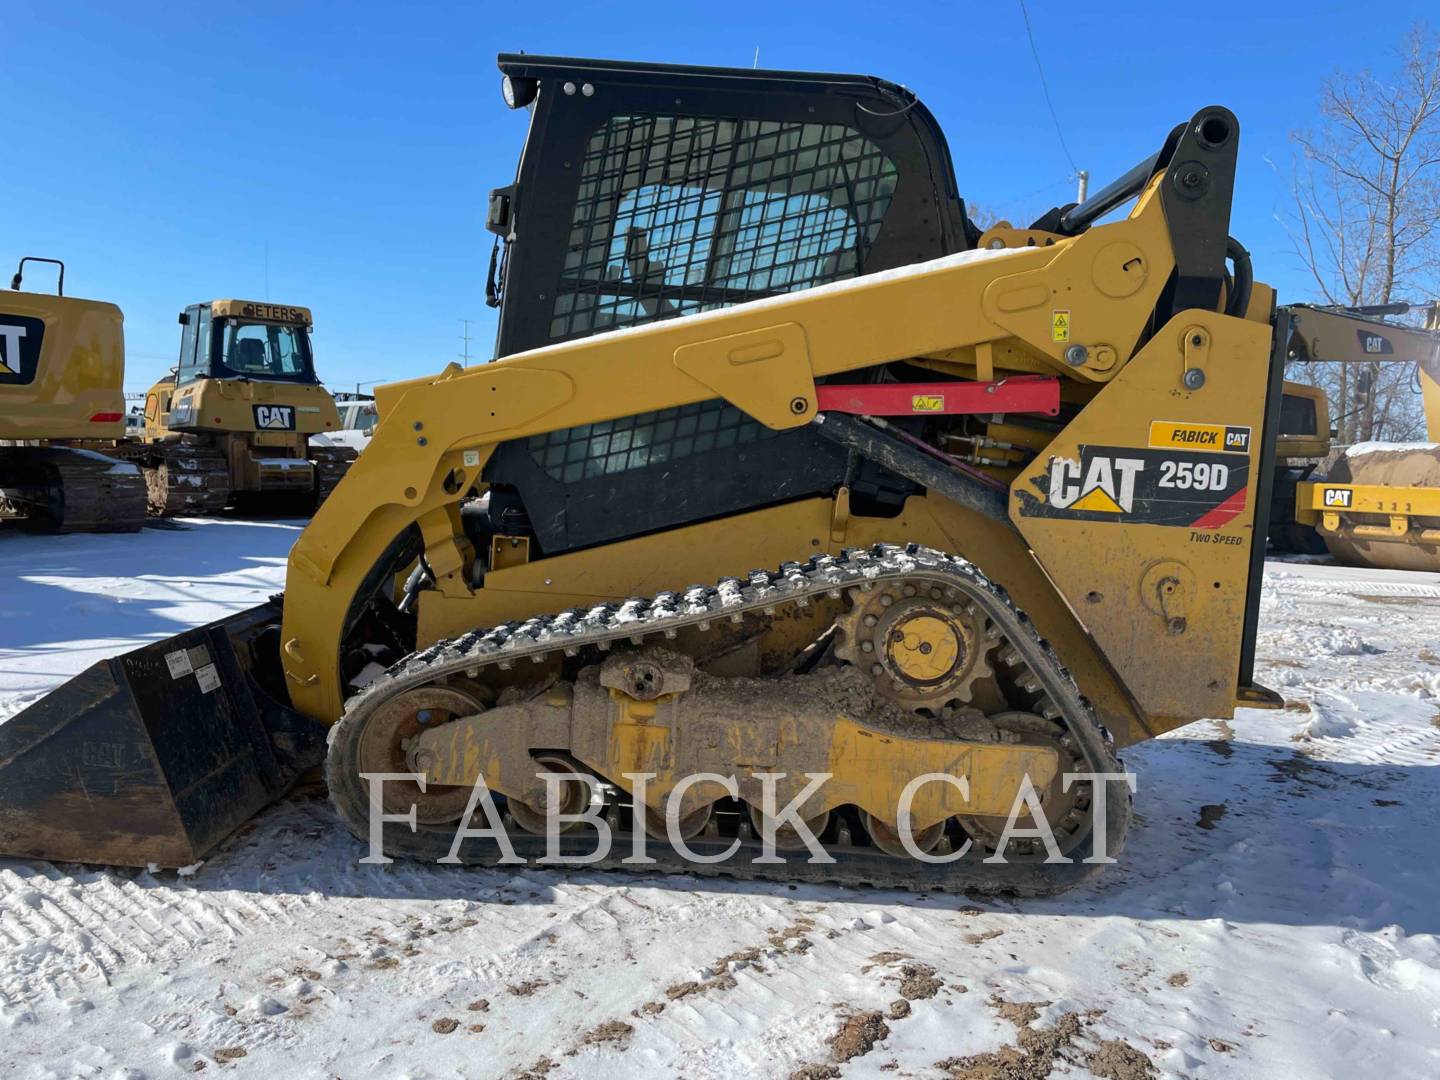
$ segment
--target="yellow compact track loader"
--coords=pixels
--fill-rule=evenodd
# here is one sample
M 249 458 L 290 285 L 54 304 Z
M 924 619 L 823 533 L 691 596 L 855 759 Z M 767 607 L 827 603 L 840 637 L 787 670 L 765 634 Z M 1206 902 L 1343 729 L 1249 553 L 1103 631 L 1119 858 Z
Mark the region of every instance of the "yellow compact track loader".
M 312 437 L 341 429 L 336 404 L 315 373 L 309 336 L 312 320 L 309 308 L 267 302 L 220 300 L 188 306 L 179 316 L 183 328 L 179 362 L 171 375 L 152 386 L 145 397 L 143 440 L 126 448 L 125 456 L 143 467 L 152 515 L 215 514 L 232 503 L 264 512 L 309 512 L 331 492 L 356 455 L 350 447 L 317 445 Z
M 18 521 L 31 528 L 60 532 L 136 531 L 145 522 L 145 489 L 139 470 L 99 451 L 112 448 L 124 434 L 123 374 L 124 370 L 123 317 L 113 304 L 63 297 L 64 267 L 56 260 L 25 257 L 12 280 L 12 291 L 0 295 L 0 521 Z M 59 266 L 59 287 L 55 295 L 19 291 L 26 262 L 49 262 Z
M 647 65 L 502 55 L 506 103 L 530 107 L 530 138 L 514 183 L 491 196 L 499 360 L 378 388 L 375 438 L 293 546 L 284 598 L 99 664 L 0 726 L 0 852 L 60 859 L 173 866 L 191 863 L 322 759 L 339 816 L 390 854 L 491 865 L 555 854 L 616 868 L 648 834 L 646 869 L 764 878 L 1048 893 L 1080 882 L 1121 849 L 1131 810 L 1117 751 L 1197 719 L 1280 702 L 1252 678 L 1272 468 L 1290 319 L 1228 232 L 1240 126 L 1224 107 L 1201 108 L 1128 172 L 1082 204 L 1053 208 L 1027 228 L 976 229 L 956 192 L 949 150 L 931 114 L 909 90 L 871 77 Z M 501 815 L 507 843 L 479 828 L 486 791 Z M 808 859 L 804 828 L 818 837 L 833 861 Z
M 1347 448 L 1322 477 L 1292 470 L 1294 523 L 1303 532 L 1313 531 L 1338 561 L 1347 565 L 1440 572 L 1440 306 L 1400 304 L 1361 308 L 1295 306 L 1290 360 L 1370 365 L 1401 362 L 1415 364 L 1429 441 L 1424 444 L 1365 443 Z M 1294 408 L 1283 418 L 1280 457 L 1326 457 L 1330 452 L 1328 413 L 1320 391 L 1287 384 L 1287 402 L 1308 402 L 1309 410 Z M 1423 314 L 1425 327 L 1402 325 L 1386 317 Z M 1307 551 L 1303 537 L 1293 545 Z

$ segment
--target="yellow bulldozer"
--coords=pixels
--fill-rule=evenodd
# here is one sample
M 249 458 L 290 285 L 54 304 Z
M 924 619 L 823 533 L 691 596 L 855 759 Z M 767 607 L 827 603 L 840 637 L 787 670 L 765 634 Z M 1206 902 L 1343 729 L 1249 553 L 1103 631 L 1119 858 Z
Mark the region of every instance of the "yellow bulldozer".
M 338 431 L 341 425 L 335 403 L 316 375 L 310 341 L 313 320 L 308 308 L 284 304 L 228 299 L 190 305 L 179 316 L 182 329 L 179 361 L 171 374 L 151 387 L 145 397 L 143 436 L 123 452 L 144 470 L 150 512 L 157 516 L 216 513 L 232 504 L 265 512 L 309 512 L 327 497 L 356 456 L 350 447 L 319 445 L 312 437 Z
M 589 866 L 935 888 L 1051 893 L 1089 877 L 1121 850 L 1131 811 L 1120 750 L 1193 721 L 1281 703 L 1253 677 L 1268 512 L 1292 319 L 1228 231 L 1241 128 L 1229 110 L 1210 105 L 1174 128 L 1134 167 L 1081 204 L 1055 207 L 1026 228 L 977 229 L 965 212 L 942 131 L 914 93 L 878 78 L 502 55 L 504 101 L 529 111 L 530 136 L 515 181 L 490 197 L 498 360 L 378 388 L 375 437 L 293 546 L 283 598 L 99 664 L 0 726 L 0 852 L 57 859 L 183 867 L 322 761 L 336 811 L 381 861 L 395 855 L 482 864 L 574 858 Z
M 1289 535 L 1293 549 L 1313 550 L 1306 537 L 1313 536 L 1340 562 L 1348 565 L 1440 572 L 1440 305 L 1400 303 L 1356 308 L 1295 306 L 1290 359 L 1305 364 L 1328 362 L 1361 365 L 1362 376 L 1375 364 L 1414 363 L 1427 429 L 1427 444 L 1364 443 L 1348 447 L 1321 476 L 1309 466 L 1290 467 L 1294 521 Z M 1282 421 L 1280 461 L 1326 458 L 1330 452 L 1328 408 L 1321 390 L 1287 383 L 1286 400 L 1294 406 Z M 1421 327 L 1397 323 L 1393 318 L 1406 315 L 1424 317 Z M 1291 508 L 1277 502 L 1280 513 Z
M 140 471 L 105 454 L 125 435 L 123 386 L 124 354 L 122 313 L 115 305 L 64 296 L 64 266 L 60 261 L 29 256 L 22 258 L 7 293 L 0 294 L 0 521 L 14 521 L 35 529 L 60 532 L 136 531 L 145 521 L 145 487 Z M 27 263 L 50 263 L 59 268 L 56 294 L 20 291 Z

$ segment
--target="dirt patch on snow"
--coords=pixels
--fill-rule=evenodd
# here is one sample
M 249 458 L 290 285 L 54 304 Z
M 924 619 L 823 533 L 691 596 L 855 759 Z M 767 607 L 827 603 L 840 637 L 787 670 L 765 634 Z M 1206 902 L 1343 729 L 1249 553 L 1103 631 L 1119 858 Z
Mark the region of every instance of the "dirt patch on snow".
M 944 984 L 935 974 L 935 969 L 927 964 L 913 963 L 903 965 L 901 969 L 902 976 L 899 989 L 902 998 L 912 1001 L 933 998 Z
M 609 1043 L 624 1043 L 634 1031 L 633 1026 L 620 1020 L 610 1020 L 599 1025 L 588 1032 L 581 1038 L 582 1045 L 597 1045 Z
M 1001 1018 L 1010 1022 L 1018 1029 L 1024 1029 L 1038 1019 L 1039 1011 L 1053 1003 L 1046 1001 L 1024 1002 L 1009 1002 L 996 995 L 991 997 L 990 1002 Z
M 1008 1002 L 996 995 L 989 1000 L 1000 1016 L 1014 1024 L 1017 1030 L 1016 1044 L 988 1053 L 945 1059 L 935 1065 L 954 1080 L 1046 1080 L 1058 1063 L 1082 1066 L 1104 1080 L 1151 1080 L 1158 1074 L 1147 1056 L 1122 1040 L 1100 1040 L 1091 1051 L 1075 1045 L 1084 1035 L 1084 1025 L 1100 1014 L 1067 1012 L 1048 1027 L 1032 1026 L 1049 1002 Z
M 852 1014 L 843 1023 L 840 1030 L 827 1041 L 831 1047 L 831 1054 L 835 1061 L 842 1064 L 867 1053 L 879 1042 L 889 1036 L 890 1030 L 882 1014 L 876 1010 Z
M 789 1080 L 828 1080 L 842 1075 L 836 1065 L 845 1063 L 869 1053 L 876 1044 L 884 1040 L 891 1033 L 883 1014 L 877 1011 L 851 1013 L 843 1021 L 839 1030 L 827 1040 L 831 1050 L 831 1063 L 808 1063 L 797 1068 L 789 1074 Z M 903 1000 L 896 1003 L 908 1007 L 908 1003 Z
M 1147 1080 L 1157 1075 L 1154 1065 L 1145 1054 L 1122 1040 L 1103 1040 L 1097 1050 L 1087 1056 L 1086 1065 L 1095 1076 L 1111 1080 Z
M 875 954 L 869 958 L 870 962 L 861 968 L 861 974 L 868 974 L 874 967 L 888 965 L 903 960 L 911 959 L 908 954 L 892 951 L 886 951 Z

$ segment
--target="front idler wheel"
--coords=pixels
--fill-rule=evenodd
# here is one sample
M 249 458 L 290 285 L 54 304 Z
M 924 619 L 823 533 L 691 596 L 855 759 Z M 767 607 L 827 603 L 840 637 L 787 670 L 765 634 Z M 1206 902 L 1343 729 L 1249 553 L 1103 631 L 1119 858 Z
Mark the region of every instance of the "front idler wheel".
M 410 741 L 429 728 L 484 711 L 485 707 L 475 696 L 449 687 L 424 687 L 405 692 L 381 704 L 369 718 L 360 734 L 357 755 L 357 773 L 413 773 L 421 770 L 408 759 Z M 427 785 L 424 792 L 415 781 L 390 780 L 385 783 L 383 804 L 387 814 L 406 814 L 414 805 L 418 824 L 444 824 L 458 821 L 464 814 L 471 792 L 469 787 Z

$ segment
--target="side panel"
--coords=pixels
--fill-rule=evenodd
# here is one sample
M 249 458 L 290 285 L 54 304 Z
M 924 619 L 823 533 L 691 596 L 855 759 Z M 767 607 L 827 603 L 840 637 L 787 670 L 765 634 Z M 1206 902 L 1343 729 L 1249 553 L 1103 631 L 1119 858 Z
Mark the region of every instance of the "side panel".
M 0 293 L 0 439 L 116 439 L 124 435 L 123 371 L 124 367 L 123 317 L 118 307 L 108 303 L 24 292 Z M 114 419 L 92 420 L 97 416 Z
M 1159 731 L 1200 716 L 1230 716 L 1236 701 L 1252 546 L 1264 544 L 1264 510 L 1256 527 L 1270 371 L 1271 327 L 1200 311 L 1186 311 L 1167 324 L 1022 474 L 1012 489 L 1011 517 L 1048 573 Z M 1203 370 L 1204 386 L 1190 390 L 1181 381 L 1186 368 Z

